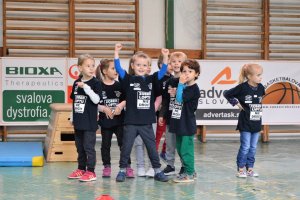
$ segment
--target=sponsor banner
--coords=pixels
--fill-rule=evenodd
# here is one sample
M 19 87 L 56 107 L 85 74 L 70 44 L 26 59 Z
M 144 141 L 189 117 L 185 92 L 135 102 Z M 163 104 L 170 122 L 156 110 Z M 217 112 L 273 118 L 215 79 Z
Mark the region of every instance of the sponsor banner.
M 5 125 L 19 125 L 23 124 L 30 125 L 47 125 L 49 120 L 50 111 L 48 106 L 52 103 L 65 103 L 66 77 L 66 59 L 62 58 L 2 58 L 1 77 L 2 81 L 1 88 L 2 97 L 1 99 L 2 107 L 1 123 Z
M 225 90 L 235 87 L 238 83 L 238 78 L 241 67 L 247 63 L 259 63 L 263 68 L 263 79 L 262 84 L 265 86 L 266 94 L 263 100 L 263 124 L 300 124 L 300 62 L 288 61 L 205 61 L 201 60 L 199 62 L 201 66 L 201 74 L 197 81 L 200 89 L 200 96 L 197 113 L 197 124 L 202 125 L 223 125 L 236 124 L 238 116 L 239 110 L 231 106 L 223 96 Z

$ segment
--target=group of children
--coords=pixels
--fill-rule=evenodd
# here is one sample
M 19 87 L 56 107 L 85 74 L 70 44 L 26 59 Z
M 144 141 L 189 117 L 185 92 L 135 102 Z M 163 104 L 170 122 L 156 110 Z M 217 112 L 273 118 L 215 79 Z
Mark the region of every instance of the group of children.
M 135 146 L 137 162 L 137 175 L 154 177 L 157 181 L 165 182 L 169 180 L 167 176 L 175 174 L 175 155 L 176 149 L 180 158 L 181 166 L 179 173 L 172 181 L 177 182 L 193 182 L 196 178 L 194 159 L 194 135 L 196 131 L 196 118 L 195 114 L 200 96 L 200 92 L 196 80 L 200 74 L 200 65 L 196 60 L 188 59 L 183 52 L 175 52 L 169 55 L 169 49 L 162 49 L 158 64 L 159 70 L 151 75 L 151 60 L 148 55 L 142 52 L 136 52 L 130 60 L 128 73 L 120 66 L 119 53 L 122 48 L 122 44 L 115 44 L 114 59 L 103 59 L 96 68 L 94 58 L 87 54 L 78 57 L 78 68 L 81 74 L 79 78 L 74 82 L 71 95 L 73 102 L 73 123 L 75 131 L 75 143 L 78 154 L 78 168 L 70 174 L 67 178 L 83 181 L 93 181 L 97 179 L 95 174 L 96 156 L 95 147 L 98 124 L 101 128 L 102 139 L 101 150 L 102 161 L 104 166 L 102 177 L 111 177 L 111 158 L 110 154 L 112 134 L 116 135 L 118 145 L 120 149 L 119 171 L 116 178 L 116 182 L 123 182 L 128 178 L 134 178 L 130 157 L 133 146 Z M 241 132 L 241 144 L 237 159 L 238 177 L 257 176 L 253 169 L 255 158 L 255 152 L 261 124 L 261 101 L 264 94 L 264 87 L 260 84 L 262 69 L 258 64 L 248 64 L 241 69 L 241 83 L 234 88 L 224 93 L 225 97 L 233 106 L 237 105 L 241 110 L 237 129 Z M 166 149 L 162 151 L 161 158 L 168 164 L 162 171 L 158 150 L 163 133 L 165 133 L 165 143 Z M 146 173 L 144 157 L 144 145 L 146 148 L 151 165 Z M 155 135 L 153 127 L 157 122 Z

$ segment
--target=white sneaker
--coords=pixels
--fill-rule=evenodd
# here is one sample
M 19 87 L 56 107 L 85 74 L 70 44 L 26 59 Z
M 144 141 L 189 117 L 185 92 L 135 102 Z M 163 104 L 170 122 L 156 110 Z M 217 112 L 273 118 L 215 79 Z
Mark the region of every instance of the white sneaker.
M 146 175 L 145 168 L 137 168 L 137 176 L 140 177 L 145 177 Z
M 155 174 L 155 173 L 153 168 L 149 168 L 147 172 L 146 173 L 147 178 L 148 177 L 152 177 L 153 178 Z
M 257 177 L 260 175 L 252 170 L 248 170 L 250 171 L 247 171 L 247 176 L 252 177 Z
M 241 178 L 247 178 L 247 175 L 245 171 L 239 171 L 238 173 L 237 171 L 236 177 Z

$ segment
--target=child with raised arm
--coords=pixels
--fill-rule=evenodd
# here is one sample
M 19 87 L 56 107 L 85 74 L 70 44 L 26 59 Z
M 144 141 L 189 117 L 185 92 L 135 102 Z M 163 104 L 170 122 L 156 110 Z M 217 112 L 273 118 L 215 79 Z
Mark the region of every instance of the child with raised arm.
M 97 179 L 94 171 L 96 163 L 96 153 L 95 149 L 96 137 L 96 130 L 98 129 L 97 118 L 98 114 L 97 110 L 97 106 L 100 100 L 101 88 L 101 83 L 94 77 L 96 68 L 95 65 L 95 61 L 93 57 L 87 54 L 85 54 L 78 57 L 78 67 L 81 75 L 74 83 L 72 88 L 72 92 L 70 97 L 73 101 L 73 106 L 72 115 L 73 123 L 75 131 L 75 144 L 77 149 L 78 157 L 78 169 L 72 172 L 68 177 L 70 179 L 78 179 L 83 182 L 94 181 Z
M 196 132 L 196 118 L 195 113 L 197 109 L 198 105 L 198 100 L 200 97 L 200 93 L 199 88 L 196 81 L 200 73 L 200 67 L 199 63 L 195 60 L 190 60 L 188 59 L 181 64 L 181 74 L 179 80 L 178 86 L 176 92 L 176 98 L 173 105 L 173 108 L 170 120 L 170 124 L 169 128 L 171 132 L 176 134 L 176 149 L 184 167 L 184 172 L 175 178 L 174 181 L 179 183 L 184 182 L 193 182 L 196 177 L 195 169 L 194 164 L 194 136 Z
M 240 72 L 239 81 L 239 85 L 231 89 L 224 92 L 224 96 L 229 102 L 233 106 L 238 106 L 240 110 L 237 127 L 236 129 L 240 131 L 240 147 L 237 156 L 237 172 L 236 176 L 240 178 L 245 178 L 248 176 L 253 177 L 257 177 L 258 175 L 253 169 L 255 161 L 255 157 L 257 145 L 261 129 L 262 121 L 262 99 L 265 94 L 265 90 L 263 85 L 261 84 L 263 68 L 259 64 L 250 63 L 243 66 Z
M 100 105 L 98 105 L 99 112 L 99 120 L 98 122 L 101 128 L 102 141 L 101 144 L 101 152 L 102 160 L 104 168 L 103 170 L 102 177 L 111 177 L 111 158 L 110 154 L 112 135 L 115 134 L 116 136 L 118 145 L 121 151 L 123 133 L 123 129 L 124 113 L 123 109 L 126 103 L 125 102 L 124 95 L 122 90 L 121 85 L 116 79 L 118 75 L 115 69 L 113 59 L 102 59 L 97 69 L 96 74 L 97 79 L 102 82 L 102 96 L 103 100 L 100 101 Z M 128 161 L 128 166 L 126 169 L 126 177 L 130 178 L 134 178 L 133 170 L 130 166 L 131 162 L 130 157 Z
M 165 182 L 165 181 L 169 181 L 160 168 L 161 166 L 155 146 L 155 140 L 152 123 L 155 123 L 155 117 L 154 102 L 155 98 L 152 86 L 154 79 L 161 79 L 166 72 L 168 56 L 169 51 L 166 49 L 161 49 L 165 57 L 163 66 L 159 73 L 155 76 L 151 75 L 145 76 L 150 63 L 147 54 L 141 53 L 134 55 L 131 67 L 136 75 L 129 75 L 120 65 L 119 52 L 122 48 L 122 44 L 115 44 L 115 66 L 119 76 L 121 84 L 126 88 L 126 108 L 124 122 L 124 127 L 123 144 L 121 149 L 120 166 L 120 170 L 116 178 L 116 182 L 124 182 L 126 177 L 125 170 L 128 165 L 128 161 L 136 136 L 140 135 L 147 149 L 148 155 L 155 172 L 154 180 Z

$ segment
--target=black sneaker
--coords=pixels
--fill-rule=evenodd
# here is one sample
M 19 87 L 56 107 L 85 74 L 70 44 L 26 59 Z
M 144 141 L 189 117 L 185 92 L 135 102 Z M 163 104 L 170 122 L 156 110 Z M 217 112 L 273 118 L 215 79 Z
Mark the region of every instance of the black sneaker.
M 181 176 L 183 174 L 185 174 L 185 168 L 183 167 L 181 167 L 178 175 L 177 174 L 177 178 Z
M 169 176 L 170 175 L 174 175 L 175 173 L 175 166 L 174 168 L 169 165 L 167 165 L 167 166 L 163 171 L 164 175 Z
M 168 179 L 165 175 L 163 171 L 160 172 L 156 174 L 155 174 L 154 178 L 156 181 L 167 182 L 168 180 Z

